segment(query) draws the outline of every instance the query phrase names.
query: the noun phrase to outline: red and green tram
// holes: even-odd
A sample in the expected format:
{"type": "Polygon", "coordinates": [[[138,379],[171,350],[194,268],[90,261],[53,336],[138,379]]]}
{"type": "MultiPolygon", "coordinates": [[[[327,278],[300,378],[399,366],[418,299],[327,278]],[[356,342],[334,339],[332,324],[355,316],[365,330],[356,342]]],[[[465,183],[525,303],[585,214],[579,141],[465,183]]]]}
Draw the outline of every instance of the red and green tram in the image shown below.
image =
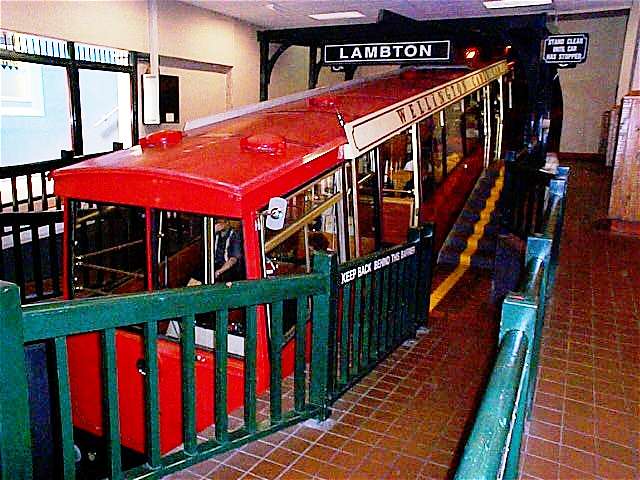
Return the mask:
{"type": "MultiPolygon", "coordinates": [[[[406,241],[409,228],[423,221],[435,221],[440,244],[483,168],[500,155],[504,101],[510,69],[505,60],[473,68],[410,68],[290,96],[189,123],[183,132],[158,132],[142,140],[140,145],[53,172],[56,194],[63,198],[65,208],[64,253],[64,294],[66,299],[174,288],[309,272],[314,249],[332,250],[342,262],[406,241]]],[[[117,368],[122,445],[135,451],[145,451],[145,421],[143,343],[140,332],[122,329],[117,332],[117,368]]],[[[69,337],[68,348],[74,427],[93,435],[102,436],[101,346],[97,333],[69,337]]],[[[161,326],[159,352],[161,450],[168,453],[182,442],[182,413],[179,323],[170,321],[161,326]]],[[[212,315],[196,318],[196,424],[199,432],[213,423],[214,364],[212,315]]],[[[243,347],[243,311],[230,314],[229,326],[228,411],[242,407],[244,374],[243,347]]],[[[265,391],[269,384],[268,310],[258,316],[257,392],[265,391]]],[[[283,353],[283,376],[293,371],[294,344],[291,338],[283,353]]]]}

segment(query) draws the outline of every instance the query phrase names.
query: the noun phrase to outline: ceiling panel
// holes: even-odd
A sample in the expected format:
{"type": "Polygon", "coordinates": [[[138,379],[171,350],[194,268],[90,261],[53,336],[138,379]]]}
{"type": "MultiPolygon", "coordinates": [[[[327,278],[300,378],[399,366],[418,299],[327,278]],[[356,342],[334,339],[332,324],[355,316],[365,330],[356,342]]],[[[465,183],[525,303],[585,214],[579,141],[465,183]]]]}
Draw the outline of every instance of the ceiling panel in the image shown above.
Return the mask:
{"type": "Polygon", "coordinates": [[[379,9],[386,9],[405,16],[419,20],[506,15],[516,15],[545,12],[563,14],[593,12],[624,9],[631,6],[632,0],[554,0],[552,5],[532,7],[491,10],[485,8],[480,0],[180,0],[188,3],[248,22],[264,29],[274,29],[362,23],[375,23],[379,9]],[[356,19],[320,21],[309,18],[308,14],[346,11],[355,10],[363,13],[365,17],[356,19]]]}

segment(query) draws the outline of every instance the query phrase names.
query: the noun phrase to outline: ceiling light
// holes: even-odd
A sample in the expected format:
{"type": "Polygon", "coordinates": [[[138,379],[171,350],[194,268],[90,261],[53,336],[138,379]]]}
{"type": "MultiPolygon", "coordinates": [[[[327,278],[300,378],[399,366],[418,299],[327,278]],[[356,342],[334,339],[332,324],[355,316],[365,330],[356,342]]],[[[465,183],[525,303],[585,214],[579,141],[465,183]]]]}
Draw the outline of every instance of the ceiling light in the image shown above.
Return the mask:
{"type": "Polygon", "coordinates": [[[311,18],[317,20],[328,20],[345,19],[362,18],[366,16],[358,11],[344,11],[342,12],[333,12],[327,13],[313,14],[307,15],[311,18]]]}
{"type": "Polygon", "coordinates": [[[505,8],[527,7],[534,6],[547,5],[552,4],[552,0],[491,0],[489,1],[484,1],[483,4],[486,8],[490,9],[505,8]]]}

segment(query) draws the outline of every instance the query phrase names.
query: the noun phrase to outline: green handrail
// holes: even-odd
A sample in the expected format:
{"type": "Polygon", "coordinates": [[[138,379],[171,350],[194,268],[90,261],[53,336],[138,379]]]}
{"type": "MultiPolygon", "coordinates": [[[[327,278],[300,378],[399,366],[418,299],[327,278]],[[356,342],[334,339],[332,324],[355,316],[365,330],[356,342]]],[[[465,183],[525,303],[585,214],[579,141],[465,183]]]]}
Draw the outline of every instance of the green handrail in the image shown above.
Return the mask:
{"type": "Polygon", "coordinates": [[[503,304],[500,331],[500,349],[471,434],[467,442],[462,459],[455,476],[458,480],[479,479],[514,479],[518,477],[519,456],[525,418],[530,410],[536,377],[541,335],[547,296],[553,284],[562,228],[566,195],[566,185],[569,172],[568,168],[560,167],[555,179],[550,181],[549,190],[550,196],[545,214],[542,235],[535,235],[528,238],[525,259],[525,271],[516,293],[509,293],[503,304]]]}
{"type": "Polygon", "coordinates": [[[462,460],[455,476],[457,480],[500,478],[505,467],[509,444],[508,440],[513,430],[515,418],[514,410],[521,399],[522,381],[528,342],[527,335],[523,331],[512,330],[506,333],[501,343],[497,359],[478,413],[476,421],[463,455],[462,460]]]}

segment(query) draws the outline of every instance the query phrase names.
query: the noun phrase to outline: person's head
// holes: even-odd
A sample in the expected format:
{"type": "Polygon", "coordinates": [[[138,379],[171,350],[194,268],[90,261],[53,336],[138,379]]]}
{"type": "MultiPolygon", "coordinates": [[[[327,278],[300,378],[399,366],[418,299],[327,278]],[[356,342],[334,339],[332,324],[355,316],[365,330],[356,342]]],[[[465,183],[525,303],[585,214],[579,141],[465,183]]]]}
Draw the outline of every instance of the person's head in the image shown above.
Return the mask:
{"type": "Polygon", "coordinates": [[[230,224],[228,220],[226,219],[220,218],[215,220],[215,233],[219,233],[226,230],[230,228],[230,224]]]}
{"type": "Polygon", "coordinates": [[[326,251],[329,246],[329,242],[325,236],[321,233],[317,232],[314,232],[309,235],[308,243],[312,251],[326,251]]]}

